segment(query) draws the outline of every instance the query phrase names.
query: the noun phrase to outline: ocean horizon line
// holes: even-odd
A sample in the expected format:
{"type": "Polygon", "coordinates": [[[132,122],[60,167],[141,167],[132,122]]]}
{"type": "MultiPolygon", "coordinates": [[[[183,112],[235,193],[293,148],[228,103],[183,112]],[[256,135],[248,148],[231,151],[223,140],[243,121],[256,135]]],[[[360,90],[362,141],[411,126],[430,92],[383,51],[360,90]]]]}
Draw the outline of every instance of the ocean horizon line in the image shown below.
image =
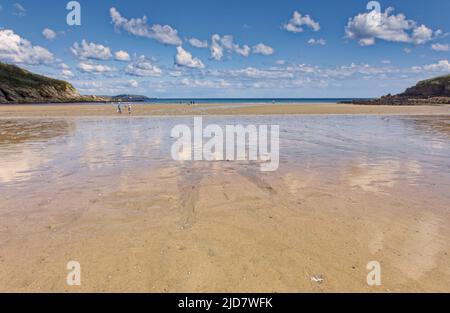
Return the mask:
{"type": "Polygon", "coordinates": [[[363,99],[373,99],[371,98],[194,98],[196,97],[188,98],[150,98],[149,96],[148,101],[142,101],[148,103],[160,103],[164,104],[177,103],[185,103],[206,104],[210,103],[229,104],[237,104],[242,103],[246,104],[251,103],[264,103],[273,104],[279,103],[286,104],[293,103],[291,104],[306,103],[329,103],[350,102],[354,100],[363,99]]]}

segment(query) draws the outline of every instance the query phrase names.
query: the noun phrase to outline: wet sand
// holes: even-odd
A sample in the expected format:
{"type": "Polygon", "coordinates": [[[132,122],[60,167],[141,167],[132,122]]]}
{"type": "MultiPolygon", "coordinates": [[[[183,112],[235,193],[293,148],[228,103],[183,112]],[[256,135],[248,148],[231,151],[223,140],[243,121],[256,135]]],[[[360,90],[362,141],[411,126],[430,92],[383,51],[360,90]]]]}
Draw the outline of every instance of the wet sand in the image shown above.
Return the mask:
{"type": "MultiPolygon", "coordinates": [[[[169,160],[170,125],[191,120],[185,117],[172,120],[155,117],[140,119],[30,119],[0,120],[0,162],[0,291],[54,291],[205,292],[291,292],[355,291],[359,292],[450,291],[450,218],[449,173],[450,130],[448,117],[277,117],[258,117],[257,123],[277,122],[281,128],[281,166],[277,172],[260,173],[258,164],[246,162],[177,162],[169,160]],[[82,271],[82,287],[69,287],[66,283],[66,263],[73,260],[80,262],[82,271]],[[366,282],[369,261],[379,261],[382,267],[382,286],[370,288],[366,282]],[[313,281],[312,277],[322,277],[322,282],[313,281]],[[4,140],[20,134],[16,139],[4,140]]],[[[211,117],[210,121],[220,124],[230,122],[226,117],[211,117]]],[[[256,120],[252,117],[233,120],[244,124],[256,120]]]]}
{"type": "MultiPolygon", "coordinates": [[[[133,104],[133,116],[154,116],[169,115],[173,116],[192,115],[282,115],[304,114],[309,115],[320,114],[396,114],[409,115],[428,114],[450,114],[450,105],[436,106],[388,106],[337,104],[321,103],[323,104],[305,104],[226,104],[203,104],[190,106],[177,104],[153,104],[149,105],[133,104]]],[[[116,111],[116,105],[112,104],[60,104],[58,105],[0,105],[0,116],[5,117],[52,117],[105,116],[116,116],[120,115],[116,111]]],[[[128,115],[125,108],[122,115],[128,115]]]]}

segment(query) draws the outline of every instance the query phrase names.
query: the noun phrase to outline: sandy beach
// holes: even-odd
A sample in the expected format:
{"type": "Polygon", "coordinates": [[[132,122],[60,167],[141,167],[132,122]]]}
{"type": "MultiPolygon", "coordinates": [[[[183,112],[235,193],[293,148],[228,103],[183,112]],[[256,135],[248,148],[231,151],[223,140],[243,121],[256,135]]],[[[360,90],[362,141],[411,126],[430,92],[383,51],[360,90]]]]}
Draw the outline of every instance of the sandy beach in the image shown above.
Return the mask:
{"type": "MultiPolygon", "coordinates": [[[[184,1],[180,0],[80,1],[0,1],[0,294],[111,294],[124,307],[131,307],[114,294],[142,293],[151,310],[160,307],[182,311],[278,311],[310,301],[313,308],[324,308],[316,294],[354,294],[413,294],[450,293],[450,30],[450,1],[269,1],[184,1]]],[[[333,310],[340,299],[332,298],[333,310]]],[[[44,305],[36,296],[33,304],[44,305]]]]}
{"type": "MultiPolygon", "coordinates": [[[[263,174],[255,162],[176,162],[170,159],[170,130],[173,125],[190,121],[191,117],[165,117],[151,116],[136,119],[99,117],[76,117],[69,107],[1,107],[0,131],[0,291],[63,292],[107,291],[148,292],[267,292],[340,291],[372,292],[429,291],[448,292],[450,277],[450,233],[448,156],[450,149],[450,129],[447,115],[431,116],[427,108],[357,108],[363,110],[419,111],[429,115],[381,116],[279,116],[273,115],[254,117],[207,116],[205,121],[221,125],[227,123],[278,123],[281,128],[281,162],[279,171],[263,174]],[[66,285],[67,263],[73,259],[82,265],[82,285],[73,287],[66,285]],[[367,263],[378,261],[382,267],[382,286],[369,287],[366,281],[367,263]],[[70,118],[7,118],[4,113],[8,108],[13,116],[33,112],[69,113],[70,118]]],[[[78,106],[87,115],[98,114],[98,106],[78,106]]],[[[337,111],[349,110],[345,105],[327,105],[337,111]]],[[[311,105],[296,110],[319,110],[311,105]]],[[[141,114],[152,110],[139,107],[141,114]]],[[[439,106],[434,113],[449,109],[439,106]]],[[[106,113],[110,106],[100,106],[106,113]]]]}
{"type": "MultiPolygon", "coordinates": [[[[190,106],[185,104],[150,104],[152,105],[133,104],[132,116],[159,116],[170,115],[174,116],[197,115],[270,115],[297,114],[301,115],[305,114],[309,115],[338,114],[395,114],[405,115],[450,114],[450,105],[436,106],[389,106],[367,105],[335,104],[325,103],[303,104],[241,104],[231,105],[215,104],[203,104],[190,106]]],[[[118,116],[116,110],[117,104],[61,104],[57,105],[0,105],[0,117],[59,117],[102,116],[118,116]]],[[[122,115],[128,115],[125,109],[122,115]]]]}

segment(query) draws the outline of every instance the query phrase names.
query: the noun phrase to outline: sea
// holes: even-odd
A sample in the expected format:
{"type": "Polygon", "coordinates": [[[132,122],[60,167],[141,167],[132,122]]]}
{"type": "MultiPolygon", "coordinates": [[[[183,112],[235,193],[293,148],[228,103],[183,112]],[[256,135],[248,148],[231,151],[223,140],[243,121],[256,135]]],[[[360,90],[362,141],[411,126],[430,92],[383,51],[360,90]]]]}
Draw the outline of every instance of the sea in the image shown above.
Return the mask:
{"type": "Polygon", "coordinates": [[[250,104],[254,103],[263,104],[290,104],[309,103],[307,104],[316,103],[331,103],[348,102],[356,99],[353,98],[162,98],[160,99],[152,99],[147,103],[164,104],[176,104],[189,103],[193,102],[197,104],[250,104]]]}

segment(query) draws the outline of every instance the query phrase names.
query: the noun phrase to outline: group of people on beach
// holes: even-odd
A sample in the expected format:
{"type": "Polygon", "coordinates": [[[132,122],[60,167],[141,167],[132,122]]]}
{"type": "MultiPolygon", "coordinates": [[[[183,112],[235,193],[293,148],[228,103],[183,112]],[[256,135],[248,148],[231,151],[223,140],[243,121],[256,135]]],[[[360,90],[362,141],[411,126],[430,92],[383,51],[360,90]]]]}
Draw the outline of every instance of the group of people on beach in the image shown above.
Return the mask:
{"type": "MultiPolygon", "coordinates": [[[[128,111],[128,114],[131,115],[132,113],[132,108],[130,103],[128,104],[125,105],[125,106],[128,111]]],[[[117,108],[117,112],[118,114],[122,114],[122,104],[120,103],[118,103],[117,108]]]]}
{"type": "MultiPolygon", "coordinates": [[[[190,100],[192,101],[188,101],[190,102],[186,104],[190,105],[188,106],[194,105],[197,103],[193,100],[190,100]]],[[[182,103],[183,105],[183,101],[179,101],[180,106],[182,103]]]]}

